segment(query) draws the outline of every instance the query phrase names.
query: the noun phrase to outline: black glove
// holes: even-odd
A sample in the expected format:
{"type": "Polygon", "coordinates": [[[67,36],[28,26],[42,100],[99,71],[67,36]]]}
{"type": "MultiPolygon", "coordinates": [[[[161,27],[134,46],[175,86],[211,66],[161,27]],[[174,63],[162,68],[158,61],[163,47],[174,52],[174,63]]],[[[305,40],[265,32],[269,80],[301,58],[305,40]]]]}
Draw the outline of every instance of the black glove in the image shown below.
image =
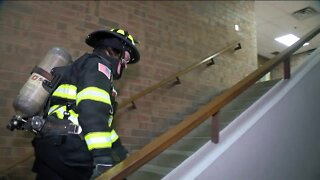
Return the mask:
{"type": "Polygon", "coordinates": [[[111,157],[106,156],[103,156],[99,157],[95,157],[94,160],[94,164],[95,168],[93,170],[93,174],[91,176],[90,180],[94,180],[95,179],[105,172],[111,168],[112,168],[113,164],[113,161],[111,157]]]}
{"type": "Polygon", "coordinates": [[[117,139],[112,145],[111,153],[115,164],[117,164],[121,162],[122,161],[127,158],[128,154],[128,150],[123,146],[120,139],[117,139]]]}
{"type": "Polygon", "coordinates": [[[112,153],[111,153],[115,164],[117,164],[121,162],[122,161],[127,158],[128,154],[127,148],[126,150],[124,146],[118,146],[113,148],[112,149],[112,153]]]}

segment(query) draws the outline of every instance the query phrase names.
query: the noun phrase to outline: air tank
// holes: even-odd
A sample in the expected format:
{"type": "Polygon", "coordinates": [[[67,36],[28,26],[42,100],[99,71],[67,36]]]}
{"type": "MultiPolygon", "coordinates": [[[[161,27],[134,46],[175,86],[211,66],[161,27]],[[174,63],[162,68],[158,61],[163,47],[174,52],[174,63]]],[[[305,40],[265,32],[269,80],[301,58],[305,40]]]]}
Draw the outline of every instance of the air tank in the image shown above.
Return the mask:
{"type": "MultiPolygon", "coordinates": [[[[45,90],[42,84],[44,80],[51,81],[47,78],[35,71],[33,71],[27,81],[20,90],[18,94],[13,103],[13,106],[17,117],[26,118],[34,116],[38,114],[42,111],[45,104],[49,96],[49,92],[45,90]]],[[[72,59],[69,53],[64,49],[60,47],[54,47],[48,51],[44,58],[37,67],[41,69],[50,74],[51,70],[55,67],[65,66],[71,63],[72,59]]]]}

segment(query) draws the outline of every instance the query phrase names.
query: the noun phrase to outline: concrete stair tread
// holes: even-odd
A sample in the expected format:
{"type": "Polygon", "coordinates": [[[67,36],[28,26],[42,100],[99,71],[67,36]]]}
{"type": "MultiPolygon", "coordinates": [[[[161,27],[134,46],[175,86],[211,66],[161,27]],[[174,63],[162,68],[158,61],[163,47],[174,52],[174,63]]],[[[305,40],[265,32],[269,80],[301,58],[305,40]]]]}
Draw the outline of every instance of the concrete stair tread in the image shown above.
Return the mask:
{"type": "Polygon", "coordinates": [[[189,151],[177,150],[168,149],[164,151],[163,154],[166,155],[180,155],[189,156],[193,154],[194,153],[193,151],[189,151]]]}
{"type": "Polygon", "coordinates": [[[141,171],[149,172],[161,175],[165,175],[169,173],[172,169],[172,168],[165,167],[157,165],[149,164],[144,165],[141,169],[141,171]]]}

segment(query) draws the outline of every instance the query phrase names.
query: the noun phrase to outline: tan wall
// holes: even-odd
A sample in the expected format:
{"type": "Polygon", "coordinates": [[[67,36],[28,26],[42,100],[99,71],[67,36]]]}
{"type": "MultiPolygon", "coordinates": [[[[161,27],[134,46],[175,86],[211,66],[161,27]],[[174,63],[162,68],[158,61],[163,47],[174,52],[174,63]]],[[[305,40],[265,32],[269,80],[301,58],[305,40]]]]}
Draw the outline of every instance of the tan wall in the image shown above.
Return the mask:
{"type": "Polygon", "coordinates": [[[269,60],[270,59],[259,55],[258,56],[258,65],[260,68],[263,64],[269,60]]]}
{"type": "MultiPolygon", "coordinates": [[[[28,77],[31,70],[44,56],[48,49],[53,46],[63,46],[71,53],[74,59],[91,49],[84,44],[85,36],[94,30],[115,27],[125,28],[140,40],[141,63],[129,67],[121,82],[115,83],[119,91],[119,102],[158,82],[167,76],[191,64],[204,58],[234,42],[240,39],[243,47],[240,51],[227,53],[216,59],[216,65],[208,67],[203,66],[180,78],[183,84],[172,87],[164,87],[144,97],[136,102],[138,109],[134,110],[128,108],[119,110],[116,122],[116,128],[126,147],[132,151],[140,148],[152,139],[196,110],[202,104],[208,101],[219,91],[231,86],[255,69],[257,65],[256,33],[253,1],[167,1],[95,1],[15,1],[11,2],[5,1],[0,5],[0,51],[1,55],[0,72],[0,169],[4,168],[13,161],[20,159],[33,150],[30,144],[33,134],[18,131],[14,132],[8,131],[5,126],[14,113],[12,106],[12,101],[28,77]],[[234,24],[240,25],[240,31],[236,32],[234,28],[234,24]]],[[[25,165],[15,169],[9,175],[16,179],[25,176],[28,172],[31,178],[30,172],[32,161],[25,165]]]]}
{"type": "MultiPolygon", "coordinates": [[[[258,59],[257,57],[258,63],[258,67],[260,67],[266,62],[270,59],[259,55],[258,55],[258,59]]],[[[267,81],[271,80],[271,73],[268,73],[262,77],[259,81],[264,82],[262,81],[267,81]]]]}

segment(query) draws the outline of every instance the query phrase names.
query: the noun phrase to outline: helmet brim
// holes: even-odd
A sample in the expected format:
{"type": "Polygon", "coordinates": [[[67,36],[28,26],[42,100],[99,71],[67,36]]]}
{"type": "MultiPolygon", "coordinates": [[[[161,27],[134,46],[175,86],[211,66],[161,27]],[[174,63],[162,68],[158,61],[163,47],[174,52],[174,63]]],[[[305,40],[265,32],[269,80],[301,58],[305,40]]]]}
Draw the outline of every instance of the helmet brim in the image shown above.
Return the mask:
{"type": "Polygon", "coordinates": [[[133,43],[127,39],[123,36],[115,32],[106,30],[97,30],[99,31],[95,31],[88,35],[85,41],[86,43],[87,44],[92,47],[95,48],[100,40],[108,38],[117,38],[125,42],[126,43],[126,47],[130,48],[131,54],[131,59],[128,64],[132,64],[136,63],[140,60],[140,56],[139,52],[135,46],[135,45],[131,44],[133,43]]]}

